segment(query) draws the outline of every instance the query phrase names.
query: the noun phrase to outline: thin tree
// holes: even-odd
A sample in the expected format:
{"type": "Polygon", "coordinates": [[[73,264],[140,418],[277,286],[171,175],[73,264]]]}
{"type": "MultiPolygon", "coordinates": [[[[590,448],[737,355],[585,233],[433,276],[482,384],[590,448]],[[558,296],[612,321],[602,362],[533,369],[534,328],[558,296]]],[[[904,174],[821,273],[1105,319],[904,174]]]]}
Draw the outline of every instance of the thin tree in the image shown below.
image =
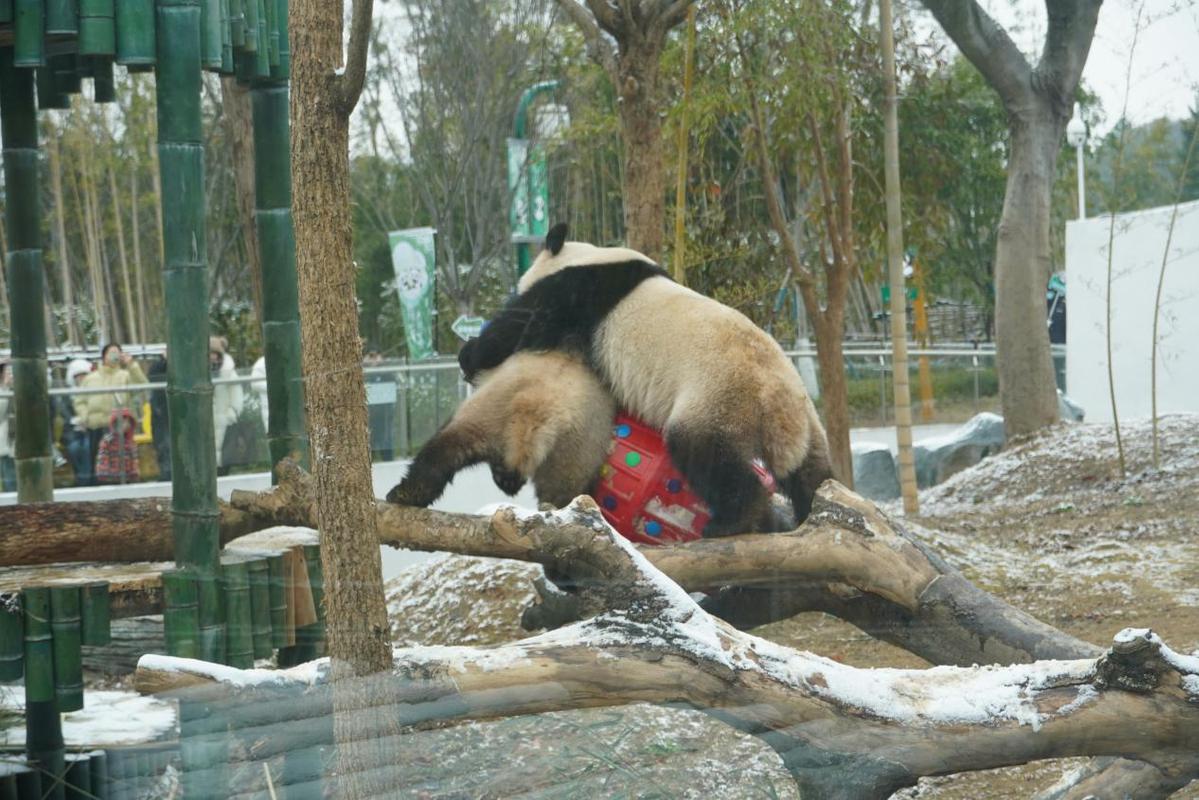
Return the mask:
{"type": "Polygon", "coordinates": [[[74,289],[68,254],[62,182],[62,159],[60,151],[61,145],[59,131],[52,128],[50,135],[46,136],[48,163],[51,180],[51,191],[54,207],[54,237],[59,268],[62,300],[66,313],[66,326],[68,342],[81,346],[84,342],[78,331],[74,289]]]}
{"type": "Polygon", "coordinates": [[[625,161],[622,182],[626,239],[629,246],[657,260],[661,257],[664,242],[666,174],[662,150],[660,79],[661,58],[669,31],[683,21],[692,0],[585,0],[586,8],[575,0],[557,0],[559,6],[582,31],[591,57],[606,70],[616,90],[625,161]]]}
{"type": "Polygon", "coordinates": [[[250,279],[251,297],[257,318],[261,320],[263,307],[261,266],[255,217],[254,146],[250,91],[233,77],[225,76],[221,80],[222,121],[229,141],[237,208],[238,227],[244,247],[245,267],[250,279]]]}
{"type": "Polygon", "coordinates": [[[894,399],[897,435],[899,475],[905,513],[914,516],[919,510],[912,444],[910,387],[907,350],[905,281],[903,272],[903,242],[898,133],[898,107],[895,68],[895,52],[891,0],[879,0],[880,37],[884,91],[884,143],[887,249],[888,271],[891,290],[891,320],[894,374],[894,399]]]}
{"type": "Polygon", "coordinates": [[[289,23],[292,75],[290,106],[293,207],[301,321],[303,371],[323,568],[328,642],[335,680],[342,688],[333,696],[341,796],[364,797],[383,793],[384,787],[373,785],[367,766],[374,743],[364,727],[373,715],[349,712],[364,705],[353,680],[389,669],[392,663],[390,633],[384,598],[380,553],[375,522],[365,390],[355,294],[355,269],[352,257],[349,172],[349,118],[363,88],[372,12],[372,0],[353,0],[349,46],[343,71],[343,0],[291,0],[289,23]]]}
{"type": "Polygon", "coordinates": [[[1028,433],[1058,420],[1056,386],[1051,357],[1044,298],[1051,267],[1050,228],[1050,201],[1056,163],[1067,121],[1071,117],[1074,95],[1093,39],[1101,0],[1045,0],[1049,20],[1043,48],[1035,65],[1029,63],[1005,30],[984,11],[976,0],[921,0],[951,38],[1001,98],[1009,119],[1010,153],[1004,205],[999,229],[995,268],[997,361],[1005,427],[1009,436],[1028,433]]]}

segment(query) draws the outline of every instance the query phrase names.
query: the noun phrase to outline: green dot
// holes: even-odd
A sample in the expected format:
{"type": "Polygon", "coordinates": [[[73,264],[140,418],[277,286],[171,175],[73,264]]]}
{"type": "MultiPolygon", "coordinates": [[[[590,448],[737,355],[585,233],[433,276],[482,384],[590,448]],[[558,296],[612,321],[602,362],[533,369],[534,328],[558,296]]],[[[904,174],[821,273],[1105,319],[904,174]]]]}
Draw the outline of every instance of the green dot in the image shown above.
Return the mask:
{"type": "Polygon", "coordinates": [[[628,452],[625,457],[625,461],[628,466],[633,467],[638,466],[641,461],[641,454],[634,452],[628,452]]]}

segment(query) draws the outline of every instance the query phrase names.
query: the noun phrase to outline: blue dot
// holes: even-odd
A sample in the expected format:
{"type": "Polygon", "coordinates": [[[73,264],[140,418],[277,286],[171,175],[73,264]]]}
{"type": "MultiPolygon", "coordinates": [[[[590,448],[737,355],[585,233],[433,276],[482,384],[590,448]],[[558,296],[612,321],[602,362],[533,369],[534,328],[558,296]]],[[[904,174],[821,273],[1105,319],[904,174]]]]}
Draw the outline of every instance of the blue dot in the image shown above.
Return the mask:
{"type": "Polygon", "coordinates": [[[630,426],[626,424],[620,424],[616,429],[616,435],[621,438],[625,438],[629,436],[631,432],[630,426]]]}
{"type": "Polygon", "coordinates": [[[672,478],[667,481],[666,487],[668,492],[672,493],[679,493],[682,489],[682,481],[676,478],[672,478]]]}
{"type": "Polygon", "coordinates": [[[602,503],[604,508],[610,511],[614,511],[618,505],[615,497],[609,495],[603,498],[602,503]]]}
{"type": "Polygon", "coordinates": [[[661,526],[659,522],[655,521],[648,521],[645,525],[645,530],[648,535],[655,536],[659,536],[661,532],[661,526]]]}

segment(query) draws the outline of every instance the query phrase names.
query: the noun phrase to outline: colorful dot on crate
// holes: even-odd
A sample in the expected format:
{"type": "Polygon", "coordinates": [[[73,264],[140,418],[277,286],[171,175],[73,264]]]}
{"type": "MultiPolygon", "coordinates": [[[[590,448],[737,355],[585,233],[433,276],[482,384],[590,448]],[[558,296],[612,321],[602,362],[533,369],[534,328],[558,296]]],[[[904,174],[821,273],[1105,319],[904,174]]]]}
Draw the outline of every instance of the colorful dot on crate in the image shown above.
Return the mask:
{"type": "Polygon", "coordinates": [[[614,496],[608,495],[603,498],[602,503],[604,508],[610,511],[614,511],[618,504],[616,499],[614,496]]]}
{"type": "Polygon", "coordinates": [[[617,437],[622,438],[626,438],[631,434],[631,429],[629,425],[625,424],[622,424],[616,427],[616,433],[617,437]]]}
{"type": "Polygon", "coordinates": [[[641,454],[634,452],[630,452],[626,454],[625,459],[626,464],[631,467],[637,467],[641,461],[641,454]]]}
{"type": "Polygon", "coordinates": [[[610,465],[606,464],[601,466],[600,475],[601,479],[607,479],[612,475],[613,471],[610,465]]]}
{"type": "Polygon", "coordinates": [[[661,533],[661,524],[656,521],[648,521],[645,525],[645,530],[648,535],[658,537],[661,533]]]}
{"type": "Polygon", "coordinates": [[[682,490],[682,481],[677,478],[672,478],[667,481],[666,486],[668,492],[673,494],[678,493],[682,490]]]}

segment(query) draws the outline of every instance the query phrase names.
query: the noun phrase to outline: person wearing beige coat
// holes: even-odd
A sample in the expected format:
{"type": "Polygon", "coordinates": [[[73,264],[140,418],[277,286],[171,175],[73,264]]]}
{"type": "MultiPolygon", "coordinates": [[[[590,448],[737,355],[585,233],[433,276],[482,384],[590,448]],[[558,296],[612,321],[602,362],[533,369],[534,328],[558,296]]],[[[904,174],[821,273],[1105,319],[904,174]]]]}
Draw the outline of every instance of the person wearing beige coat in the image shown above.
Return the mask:
{"type": "Polygon", "coordinates": [[[126,386],[149,383],[139,365],[115,343],[110,343],[103,347],[100,366],[84,378],[79,387],[85,389],[112,388],[110,392],[82,393],[74,395],[73,403],[77,424],[88,431],[91,447],[92,475],[95,475],[95,463],[101,440],[109,428],[112,412],[124,408],[129,409],[137,418],[139,411],[136,396],[122,389],[126,386]]]}

